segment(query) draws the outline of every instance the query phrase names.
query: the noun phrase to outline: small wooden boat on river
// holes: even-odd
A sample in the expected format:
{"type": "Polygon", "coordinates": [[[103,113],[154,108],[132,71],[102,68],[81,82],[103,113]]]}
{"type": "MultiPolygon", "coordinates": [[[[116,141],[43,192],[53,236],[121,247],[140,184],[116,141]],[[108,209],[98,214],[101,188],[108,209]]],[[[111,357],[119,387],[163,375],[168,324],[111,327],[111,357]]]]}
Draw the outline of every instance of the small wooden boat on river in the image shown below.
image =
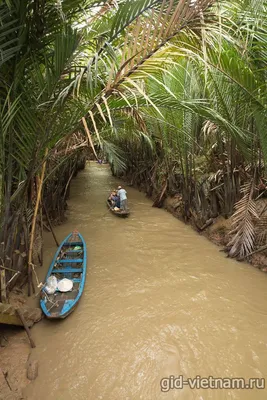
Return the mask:
{"type": "Polygon", "coordinates": [[[75,231],[65,238],[59,247],[55,255],[48,271],[44,287],[42,287],[40,304],[45,316],[51,319],[64,318],[72,312],[80,299],[85,285],[87,257],[86,252],[86,244],[82,236],[79,232],[75,231]]]}
{"type": "Polygon", "coordinates": [[[130,212],[129,210],[125,211],[121,210],[117,210],[112,207],[112,204],[110,200],[108,198],[107,200],[107,206],[112,213],[117,216],[123,218],[125,218],[129,216],[130,212]]]}

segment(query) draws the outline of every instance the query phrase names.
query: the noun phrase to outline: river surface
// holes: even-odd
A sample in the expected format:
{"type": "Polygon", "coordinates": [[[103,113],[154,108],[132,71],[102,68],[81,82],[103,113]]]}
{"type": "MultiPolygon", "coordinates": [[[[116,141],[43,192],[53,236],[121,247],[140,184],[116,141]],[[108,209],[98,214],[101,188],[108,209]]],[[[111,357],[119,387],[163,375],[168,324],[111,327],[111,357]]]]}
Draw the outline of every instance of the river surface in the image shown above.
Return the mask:
{"type": "MultiPolygon", "coordinates": [[[[39,377],[25,390],[28,400],[189,400],[224,399],[259,400],[267,398],[267,390],[193,389],[186,385],[181,389],[181,378],[175,381],[177,389],[170,389],[171,381],[163,378],[183,376],[184,380],[197,377],[220,377],[267,378],[267,275],[251,267],[226,258],[217,247],[162,209],[152,208],[152,202],[136,189],[126,187],[131,214],[126,220],[115,217],[106,209],[105,202],[109,191],[121,183],[111,176],[108,166],[102,166],[92,163],[72,181],[68,213],[68,221],[55,229],[59,242],[76,227],[87,241],[88,260],[85,290],[77,309],[64,321],[43,320],[31,330],[37,346],[32,355],[39,360],[39,377]]],[[[40,280],[44,277],[56,249],[51,234],[45,234],[45,262],[40,274],[40,280]]]]}

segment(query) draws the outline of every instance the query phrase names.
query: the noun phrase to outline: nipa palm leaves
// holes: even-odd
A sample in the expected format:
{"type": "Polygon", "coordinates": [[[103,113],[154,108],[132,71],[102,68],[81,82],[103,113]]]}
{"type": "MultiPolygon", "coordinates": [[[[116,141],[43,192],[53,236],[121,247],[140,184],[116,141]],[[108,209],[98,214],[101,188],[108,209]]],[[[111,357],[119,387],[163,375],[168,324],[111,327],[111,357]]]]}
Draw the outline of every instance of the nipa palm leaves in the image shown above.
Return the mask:
{"type": "Polygon", "coordinates": [[[251,181],[244,185],[241,189],[243,196],[241,200],[236,203],[235,208],[236,210],[232,218],[233,220],[232,224],[233,230],[229,233],[234,235],[230,241],[227,245],[227,247],[230,247],[229,256],[232,257],[244,258],[253,251],[255,240],[255,227],[254,220],[258,218],[255,201],[253,200],[254,184],[253,178],[251,181]]]}

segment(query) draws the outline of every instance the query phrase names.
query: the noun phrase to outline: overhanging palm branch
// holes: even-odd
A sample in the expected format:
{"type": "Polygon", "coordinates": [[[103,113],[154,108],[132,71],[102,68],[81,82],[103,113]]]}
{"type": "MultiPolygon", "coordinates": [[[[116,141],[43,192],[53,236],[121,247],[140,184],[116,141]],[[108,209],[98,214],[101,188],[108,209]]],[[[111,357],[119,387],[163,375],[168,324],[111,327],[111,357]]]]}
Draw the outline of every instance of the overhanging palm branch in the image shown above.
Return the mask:
{"type": "Polygon", "coordinates": [[[190,26],[194,23],[197,27],[199,23],[199,15],[214,2],[213,1],[201,0],[190,2],[184,0],[176,1],[166,1],[160,2],[151,0],[144,2],[139,2],[132,3],[128,1],[121,4],[114,19],[109,39],[102,46],[90,60],[87,67],[82,72],[76,83],[80,89],[80,82],[86,72],[91,94],[94,95],[92,111],[97,113],[97,104],[104,104],[103,109],[108,113],[107,105],[104,101],[114,94],[123,96],[125,93],[141,97],[146,99],[147,104],[152,105],[158,112],[160,111],[143,89],[141,81],[152,75],[156,67],[162,65],[162,57],[159,61],[153,58],[153,55],[174,37],[184,29],[190,26]],[[98,84],[99,69],[106,65],[110,68],[107,75],[102,74],[104,87],[98,95],[96,91],[96,84],[98,84]],[[125,39],[118,41],[122,32],[126,27],[125,39]],[[107,65],[104,61],[105,57],[110,59],[107,65]],[[107,52],[106,49],[112,50],[112,54],[107,52]],[[115,37],[117,41],[113,44],[115,37]]]}
{"type": "Polygon", "coordinates": [[[123,152],[119,146],[117,146],[113,143],[103,139],[102,143],[103,147],[103,151],[107,158],[107,159],[112,166],[114,173],[119,173],[125,170],[126,169],[125,156],[124,152],[123,152]]]}

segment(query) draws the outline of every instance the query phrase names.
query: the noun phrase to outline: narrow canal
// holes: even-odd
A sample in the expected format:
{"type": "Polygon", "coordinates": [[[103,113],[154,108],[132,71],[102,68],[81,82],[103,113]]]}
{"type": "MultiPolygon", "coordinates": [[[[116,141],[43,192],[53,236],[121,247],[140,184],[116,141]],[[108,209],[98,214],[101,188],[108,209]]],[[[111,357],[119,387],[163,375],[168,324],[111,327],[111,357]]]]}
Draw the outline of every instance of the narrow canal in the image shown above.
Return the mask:
{"type": "MultiPolygon", "coordinates": [[[[151,201],[135,189],[126,187],[132,214],[128,220],[117,218],[107,211],[105,203],[109,190],[121,183],[111,176],[108,166],[102,166],[92,163],[73,180],[67,222],[55,230],[60,241],[76,227],[87,241],[88,259],[85,291],[78,307],[66,320],[57,322],[44,320],[33,328],[32,332],[37,345],[33,355],[39,360],[39,377],[24,391],[29,400],[155,400],[227,399],[258,400],[267,399],[267,390],[193,389],[186,385],[181,389],[162,391],[160,383],[163,378],[183,375],[184,379],[197,377],[221,377],[266,378],[267,372],[267,276],[251,267],[225,258],[218,248],[163,210],[151,207],[151,201]]],[[[45,234],[45,265],[39,274],[42,280],[56,249],[51,234],[45,234]]],[[[169,381],[162,381],[164,390],[168,389],[169,381]]]]}

